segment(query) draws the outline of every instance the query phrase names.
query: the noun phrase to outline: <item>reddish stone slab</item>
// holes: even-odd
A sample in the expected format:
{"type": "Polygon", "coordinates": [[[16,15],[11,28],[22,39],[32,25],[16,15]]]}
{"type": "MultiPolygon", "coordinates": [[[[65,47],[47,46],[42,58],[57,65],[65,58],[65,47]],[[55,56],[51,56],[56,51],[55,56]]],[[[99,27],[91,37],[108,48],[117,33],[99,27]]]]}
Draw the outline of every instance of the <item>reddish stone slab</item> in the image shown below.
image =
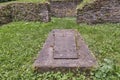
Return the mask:
{"type": "Polygon", "coordinates": [[[41,51],[40,51],[38,56],[33,65],[34,65],[35,70],[38,71],[55,71],[70,70],[81,69],[83,68],[88,69],[92,67],[95,67],[97,63],[95,58],[91,53],[80,34],[75,30],[70,29],[66,29],[58,30],[60,29],[56,29],[51,32],[50,33],[41,51]]]}

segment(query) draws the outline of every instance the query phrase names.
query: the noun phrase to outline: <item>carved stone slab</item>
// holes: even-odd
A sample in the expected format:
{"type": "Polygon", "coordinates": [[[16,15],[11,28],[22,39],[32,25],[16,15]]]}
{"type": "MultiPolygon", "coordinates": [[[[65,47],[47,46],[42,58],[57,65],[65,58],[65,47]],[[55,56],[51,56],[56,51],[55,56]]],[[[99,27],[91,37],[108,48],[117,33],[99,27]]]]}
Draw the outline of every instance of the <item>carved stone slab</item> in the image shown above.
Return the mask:
{"type": "Polygon", "coordinates": [[[48,37],[42,49],[39,53],[38,57],[35,61],[33,65],[34,65],[35,70],[40,71],[61,71],[70,70],[81,69],[83,68],[88,69],[92,67],[95,67],[97,63],[96,60],[89,50],[87,45],[85,43],[83,39],[77,31],[72,29],[55,29],[50,32],[48,37]]]}
{"type": "Polygon", "coordinates": [[[65,31],[67,30],[55,30],[53,34],[54,36],[54,52],[53,52],[55,60],[56,59],[73,59],[76,58],[74,59],[78,58],[78,54],[76,49],[75,36],[75,31],[71,30],[65,31]]]}

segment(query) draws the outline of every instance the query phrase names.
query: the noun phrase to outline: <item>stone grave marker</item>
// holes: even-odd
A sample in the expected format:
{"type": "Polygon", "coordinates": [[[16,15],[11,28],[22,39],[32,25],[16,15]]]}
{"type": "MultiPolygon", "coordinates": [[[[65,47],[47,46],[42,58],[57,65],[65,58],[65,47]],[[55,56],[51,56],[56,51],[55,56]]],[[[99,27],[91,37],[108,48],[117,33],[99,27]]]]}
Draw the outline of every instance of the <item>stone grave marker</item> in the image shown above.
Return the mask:
{"type": "Polygon", "coordinates": [[[91,53],[80,34],[76,30],[70,29],[54,29],[56,30],[52,30],[49,35],[44,45],[42,50],[39,53],[38,57],[35,61],[33,65],[34,65],[34,69],[39,72],[42,71],[40,72],[49,71],[65,71],[69,70],[74,71],[77,69],[84,69],[82,68],[88,69],[96,66],[97,62],[95,58],[91,53]]]}

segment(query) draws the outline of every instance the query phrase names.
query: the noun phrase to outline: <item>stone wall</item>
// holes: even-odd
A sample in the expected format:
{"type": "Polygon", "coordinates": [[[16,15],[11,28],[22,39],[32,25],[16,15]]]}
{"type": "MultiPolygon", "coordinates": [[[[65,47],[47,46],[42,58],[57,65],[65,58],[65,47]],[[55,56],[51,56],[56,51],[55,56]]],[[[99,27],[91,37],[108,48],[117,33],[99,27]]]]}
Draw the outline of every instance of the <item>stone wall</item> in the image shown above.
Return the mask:
{"type": "Polygon", "coordinates": [[[103,23],[110,22],[115,23],[120,22],[120,0],[97,0],[93,3],[85,5],[82,9],[78,9],[77,12],[77,23],[81,23],[85,22],[90,24],[103,23]]]}
{"type": "Polygon", "coordinates": [[[11,16],[10,12],[11,14],[10,7],[8,6],[0,6],[0,24],[4,24],[8,23],[12,21],[11,16]]]}
{"type": "Polygon", "coordinates": [[[49,22],[50,20],[50,14],[49,16],[50,9],[49,4],[45,3],[47,4],[32,3],[23,3],[25,4],[21,3],[14,3],[11,5],[12,17],[13,19],[19,21],[19,20],[30,21],[36,21],[49,22]]]}
{"type": "Polygon", "coordinates": [[[54,0],[50,0],[51,11],[51,15],[55,17],[72,17],[76,16],[76,11],[77,5],[83,0],[56,0],[58,1],[54,0]]]}
{"type": "Polygon", "coordinates": [[[50,7],[48,3],[12,3],[8,4],[4,6],[0,6],[0,24],[8,23],[12,21],[24,21],[22,20],[27,21],[34,21],[49,22],[51,20],[50,13],[50,7]]]}

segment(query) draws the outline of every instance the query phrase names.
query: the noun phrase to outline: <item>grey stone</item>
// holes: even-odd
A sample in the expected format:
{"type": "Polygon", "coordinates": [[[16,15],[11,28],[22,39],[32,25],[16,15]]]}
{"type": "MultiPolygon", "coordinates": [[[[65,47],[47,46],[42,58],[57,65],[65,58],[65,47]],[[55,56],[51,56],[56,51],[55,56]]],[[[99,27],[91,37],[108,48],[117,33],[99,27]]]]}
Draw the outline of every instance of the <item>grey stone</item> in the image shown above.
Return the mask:
{"type": "Polygon", "coordinates": [[[83,1],[81,0],[50,0],[51,14],[52,16],[57,17],[75,17],[76,15],[76,11],[77,5],[81,3],[83,1]]]}
{"type": "Polygon", "coordinates": [[[97,62],[95,58],[91,53],[80,34],[75,30],[70,29],[66,29],[58,30],[60,29],[56,29],[52,31],[49,35],[44,45],[42,50],[40,51],[38,56],[33,65],[35,70],[39,72],[52,71],[67,71],[71,70],[72,71],[76,71],[78,69],[88,69],[96,66],[97,62]],[[59,52],[56,52],[57,51],[59,52]]]}
{"type": "Polygon", "coordinates": [[[120,21],[120,0],[95,0],[95,2],[90,4],[85,5],[82,9],[77,9],[77,23],[83,23],[85,22],[91,24],[104,23],[108,22],[115,23],[119,23],[120,21]]]}
{"type": "Polygon", "coordinates": [[[14,3],[10,3],[3,6],[0,6],[0,25],[8,23],[14,21],[36,21],[45,22],[49,22],[51,21],[50,10],[50,5],[47,3],[20,3],[16,2],[14,3]]]}
{"type": "Polygon", "coordinates": [[[69,59],[70,58],[71,59],[78,58],[78,54],[76,50],[75,36],[75,32],[72,30],[67,31],[65,30],[56,30],[56,32],[55,30],[53,34],[54,36],[54,50],[53,54],[55,59],[69,59]]]}

